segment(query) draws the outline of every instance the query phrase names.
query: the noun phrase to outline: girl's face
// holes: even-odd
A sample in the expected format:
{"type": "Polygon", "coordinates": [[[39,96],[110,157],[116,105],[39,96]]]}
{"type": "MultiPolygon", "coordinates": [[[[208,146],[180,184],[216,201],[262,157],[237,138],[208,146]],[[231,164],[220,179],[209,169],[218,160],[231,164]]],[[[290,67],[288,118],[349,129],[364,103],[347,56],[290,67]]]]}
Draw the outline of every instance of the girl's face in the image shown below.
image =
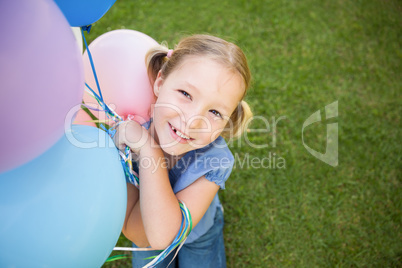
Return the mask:
{"type": "Polygon", "coordinates": [[[154,91],[157,98],[153,112],[153,126],[154,136],[165,153],[179,156],[189,151],[203,147],[214,141],[221,133],[227,124],[231,115],[237,106],[244,93],[244,85],[241,75],[229,70],[219,63],[211,59],[199,57],[188,57],[177,69],[170,73],[166,79],[161,78],[160,72],[154,84],[154,91]]]}

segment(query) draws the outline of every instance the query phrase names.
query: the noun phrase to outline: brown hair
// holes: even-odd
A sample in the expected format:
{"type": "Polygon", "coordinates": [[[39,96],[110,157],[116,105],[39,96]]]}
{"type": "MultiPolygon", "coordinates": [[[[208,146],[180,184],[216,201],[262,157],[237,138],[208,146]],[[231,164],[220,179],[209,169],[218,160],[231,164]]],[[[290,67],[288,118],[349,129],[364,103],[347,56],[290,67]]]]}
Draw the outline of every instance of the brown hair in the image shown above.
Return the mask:
{"type": "MultiPolygon", "coordinates": [[[[167,57],[169,50],[165,44],[153,48],[149,50],[146,56],[146,60],[148,75],[152,85],[155,81],[160,70],[162,79],[164,79],[181,64],[186,57],[191,56],[199,56],[208,57],[217,61],[235,72],[239,73],[243,79],[244,85],[244,92],[243,99],[250,86],[251,76],[246,57],[240,48],[234,44],[226,41],[220,38],[208,35],[195,35],[185,38],[180,41],[169,58],[167,57]]],[[[226,127],[221,134],[226,137],[239,137],[246,130],[247,124],[252,116],[251,110],[248,104],[242,100],[232,114],[226,127]]]]}

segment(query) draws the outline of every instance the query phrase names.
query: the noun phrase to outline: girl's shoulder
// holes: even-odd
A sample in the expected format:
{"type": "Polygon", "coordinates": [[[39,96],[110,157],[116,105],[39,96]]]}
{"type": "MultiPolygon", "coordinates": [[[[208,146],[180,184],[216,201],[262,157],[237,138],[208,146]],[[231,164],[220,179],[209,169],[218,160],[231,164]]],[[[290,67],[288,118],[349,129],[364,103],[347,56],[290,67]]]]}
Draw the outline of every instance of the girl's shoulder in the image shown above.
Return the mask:
{"type": "Polygon", "coordinates": [[[185,188],[199,178],[204,176],[209,180],[217,184],[223,189],[225,188],[225,182],[228,178],[232,170],[234,163],[234,158],[224,139],[222,137],[218,137],[214,142],[202,148],[191,151],[184,155],[176,164],[169,173],[169,176],[174,192],[177,192],[185,188]]]}
{"type": "Polygon", "coordinates": [[[220,135],[215,141],[204,147],[196,150],[192,151],[194,156],[195,161],[200,160],[206,161],[212,164],[215,168],[219,167],[213,164],[219,161],[219,165],[223,163],[223,167],[226,167],[226,162],[230,162],[232,163],[234,162],[234,158],[232,153],[228,147],[228,146],[225,140],[220,135]]]}

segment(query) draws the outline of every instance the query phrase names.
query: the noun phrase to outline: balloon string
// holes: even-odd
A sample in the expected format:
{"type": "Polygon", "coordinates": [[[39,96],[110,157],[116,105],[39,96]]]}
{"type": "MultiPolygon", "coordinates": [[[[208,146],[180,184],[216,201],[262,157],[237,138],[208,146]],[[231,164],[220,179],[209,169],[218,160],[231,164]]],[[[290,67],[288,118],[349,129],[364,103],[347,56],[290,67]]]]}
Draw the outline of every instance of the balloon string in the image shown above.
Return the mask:
{"type": "MultiPolygon", "coordinates": [[[[103,110],[107,116],[116,123],[110,127],[103,124],[98,125],[113,138],[116,132],[116,128],[120,123],[124,122],[123,118],[120,116],[104,102],[98,80],[92,56],[89,48],[85,38],[84,31],[90,32],[91,26],[86,26],[81,28],[81,31],[93,73],[99,93],[99,95],[85,82],[86,90],[89,89],[90,92],[86,91],[94,97],[103,110]]],[[[130,147],[126,146],[124,152],[119,151],[124,172],[126,177],[129,182],[133,184],[139,189],[139,179],[137,175],[132,169],[132,159],[130,147]]]]}
{"type": "MultiPolygon", "coordinates": [[[[153,268],[157,266],[161,262],[177,248],[177,250],[175,254],[170,262],[168,266],[173,262],[179,251],[183,245],[192,229],[192,218],[190,212],[186,206],[183,202],[179,200],[179,203],[182,215],[182,220],[179,232],[178,233],[172,243],[166,249],[161,252],[156,256],[150,257],[147,259],[154,259],[147,264],[142,268],[153,268]]],[[[116,247],[112,250],[117,251],[147,251],[154,250],[151,248],[140,248],[120,247],[116,247]]],[[[117,255],[115,259],[120,259],[121,255],[117,255]]],[[[112,256],[110,261],[114,261],[114,256],[112,256]]]]}
{"type": "Polygon", "coordinates": [[[91,25],[80,28],[82,29],[81,30],[81,31],[85,45],[90,62],[91,66],[94,76],[97,87],[99,94],[99,99],[103,101],[103,97],[101,91],[99,83],[95,69],[92,56],[88,47],[88,45],[84,34],[84,30],[88,32],[89,34],[91,27],[91,25]]]}
{"type": "Polygon", "coordinates": [[[179,203],[182,215],[182,221],[179,232],[171,244],[152,261],[143,267],[144,268],[152,268],[154,267],[167,257],[174,249],[178,247],[178,248],[175,255],[169,265],[174,259],[186,240],[192,229],[192,218],[189,210],[183,202],[179,200],[179,203]]]}

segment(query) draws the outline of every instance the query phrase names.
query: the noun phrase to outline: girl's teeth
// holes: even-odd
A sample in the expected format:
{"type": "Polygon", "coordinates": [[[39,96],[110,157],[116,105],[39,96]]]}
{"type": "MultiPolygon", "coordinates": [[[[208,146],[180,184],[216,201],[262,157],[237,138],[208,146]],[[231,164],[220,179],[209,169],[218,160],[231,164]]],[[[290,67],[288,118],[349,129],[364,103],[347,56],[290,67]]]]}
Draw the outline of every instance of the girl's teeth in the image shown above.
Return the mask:
{"type": "Polygon", "coordinates": [[[184,139],[188,139],[187,140],[191,138],[187,136],[182,133],[176,129],[171,125],[172,130],[180,137],[184,139]]]}

